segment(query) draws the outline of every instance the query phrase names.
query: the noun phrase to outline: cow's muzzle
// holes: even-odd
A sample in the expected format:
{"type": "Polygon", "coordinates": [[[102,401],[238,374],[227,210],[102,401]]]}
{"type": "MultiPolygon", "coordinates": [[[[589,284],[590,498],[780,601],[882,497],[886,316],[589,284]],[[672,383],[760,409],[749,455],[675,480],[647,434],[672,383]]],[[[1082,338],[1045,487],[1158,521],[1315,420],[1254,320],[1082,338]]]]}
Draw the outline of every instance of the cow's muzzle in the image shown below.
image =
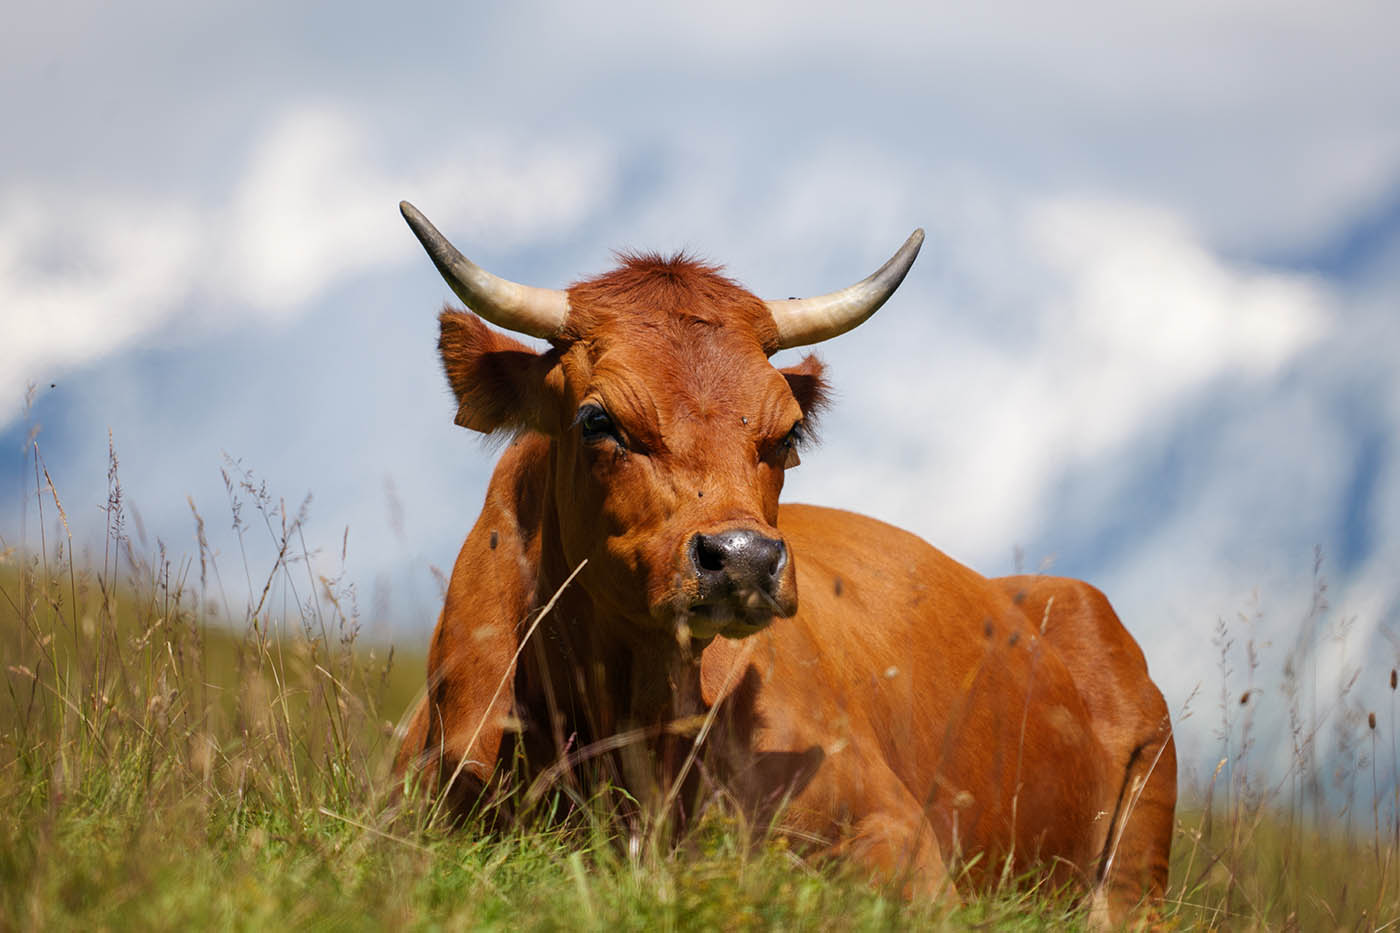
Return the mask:
{"type": "Polygon", "coordinates": [[[790,559],[785,543],[749,528],[736,528],[710,534],[694,534],[688,544],[689,563],[696,581],[695,598],[687,610],[692,629],[708,628],[731,637],[749,634],[769,624],[775,616],[791,616],[796,609],[794,597],[782,582],[790,559]]]}

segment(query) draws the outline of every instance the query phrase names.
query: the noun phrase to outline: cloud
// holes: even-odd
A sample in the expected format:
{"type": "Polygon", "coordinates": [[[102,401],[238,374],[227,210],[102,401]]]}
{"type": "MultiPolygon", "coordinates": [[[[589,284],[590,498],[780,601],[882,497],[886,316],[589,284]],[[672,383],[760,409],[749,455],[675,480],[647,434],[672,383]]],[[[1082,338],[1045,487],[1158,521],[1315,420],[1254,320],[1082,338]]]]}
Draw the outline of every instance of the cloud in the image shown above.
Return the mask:
{"type": "Polygon", "coordinates": [[[1061,284],[1043,310],[1047,372],[1037,376],[1064,389],[1063,410],[1092,411],[1096,415],[1078,430],[1075,446],[1087,456],[1098,455],[1187,391],[1202,388],[1221,375],[1269,376],[1327,329],[1330,298],[1321,283],[1301,275],[1270,272],[1230,263],[1208,252],[1182,219],[1168,211],[1133,204],[1061,199],[1034,205],[1025,220],[1031,261],[1044,265],[1061,284]]]}
{"type": "Polygon", "coordinates": [[[0,196],[0,306],[6,310],[0,317],[0,428],[16,416],[29,383],[56,379],[60,373],[123,346],[157,326],[189,291],[197,275],[194,265],[201,252],[202,231],[197,213],[176,204],[150,204],[107,194],[48,193],[46,197],[13,188],[0,196]]]}
{"type": "Polygon", "coordinates": [[[1124,5],[1091,0],[1053,6],[1010,0],[976,5],[723,2],[717,5],[529,3],[493,10],[430,2],[396,16],[353,8],[329,23],[310,3],[279,6],[275,33],[245,6],[223,2],[182,6],[148,0],[109,13],[78,3],[29,5],[1,43],[0,72],[12,86],[45,89],[0,100],[0,117],[20,125],[43,125],[1,156],[2,166],[40,177],[75,175],[101,180],[166,171],[201,181],[223,171],[221,160],[290,96],[322,94],[364,119],[376,142],[414,137],[444,153],[474,142],[463,127],[479,125],[597,134],[622,147],[723,138],[743,148],[753,161],[804,151],[834,138],[892,141],[930,163],[958,161],[1040,189],[1077,185],[1128,200],[1141,198],[1174,205],[1210,245],[1250,255],[1312,247],[1397,183],[1400,159],[1400,89],[1390,37],[1400,32],[1400,9],[1377,3],[1152,2],[1124,5]],[[471,54],[461,53],[462,35],[472,35],[471,54]]]}
{"type": "Polygon", "coordinates": [[[1237,252],[1311,247],[1396,184],[1400,163],[1400,99],[1391,36],[1400,33],[1400,10],[1371,3],[1163,2],[1126,5],[1095,1],[1050,5],[1006,0],[969,7],[938,4],[751,3],[728,0],[717,5],[657,5],[620,11],[566,3],[555,10],[544,36],[569,37],[557,56],[575,68],[604,56],[659,75],[654,86],[671,90],[691,69],[707,71],[694,93],[723,100],[755,87],[766,102],[764,117],[788,135],[798,126],[821,125],[824,137],[901,137],[932,161],[963,160],[1038,184],[1086,184],[1111,195],[1172,203],[1208,242],[1237,252]]]}
{"type": "MultiPolygon", "coordinates": [[[[1013,543],[1027,541],[1045,517],[1051,489],[1066,472],[1117,454],[1141,432],[1169,421],[1174,412],[1231,379],[1266,380],[1329,331],[1334,300],[1324,285],[1304,276],[1257,269],[1212,255],[1180,216],[1164,209],[1092,198],[1010,199],[958,234],[945,227],[939,236],[957,236],[957,268],[944,270],[942,285],[920,296],[916,277],[913,291],[895,298],[904,335],[866,352],[880,366],[836,375],[843,397],[838,418],[860,421],[839,429],[859,432],[860,442],[836,447],[821,477],[796,479],[792,487],[813,498],[876,511],[977,562],[1002,561],[1013,543]],[[994,306],[1020,299],[1014,311],[994,306]],[[909,305],[932,306],[910,315],[909,305]]],[[[924,253],[937,257],[946,244],[931,237],[924,253]]]]}
{"type": "Polygon", "coordinates": [[[219,329],[257,319],[269,321],[302,315],[325,290],[417,256],[417,246],[392,217],[399,199],[420,195],[438,221],[503,249],[523,241],[544,242],[576,227],[607,197],[612,185],[607,149],[585,138],[520,142],[507,133],[479,132],[470,142],[418,163],[386,169],[365,125],[332,106],[302,106],[278,115],[255,145],[239,181],[222,206],[206,208],[173,194],[136,196],[113,191],[91,194],[15,185],[0,193],[0,334],[0,428],[18,415],[27,384],[57,380],[68,370],[141,343],[160,342],[160,329],[172,323],[219,329]]]}
{"type": "Polygon", "coordinates": [[[283,314],[302,308],[331,283],[361,275],[377,266],[419,255],[419,245],[395,222],[385,221],[400,199],[417,199],[440,225],[452,221],[453,235],[505,250],[526,241],[543,242],[575,227],[606,198],[611,185],[606,151],[600,145],[577,139],[534,141],[524,146],[487,129],[463,145],[445,147],[453,156],[390,173],[377,167],[366,127],[333,109],[293,110],[280,118],[254,152],[246,175],[234,193],[228,228],[229,253],[217,267],[227,291],[264,313],[283,314]]]}
{"type": "Polygon", "coordinates": [[[283,114],[255,148],[245,174],[235,190],[222,233],[226,239],[224,251],[211,257],[221,292],[264,314],[281,315],[301,309],[330,283],[406,255],[408,251],[384,217],[401,196],[404,185],[374,167],[364,128],[341,112],[313,108],[283,114]]]}

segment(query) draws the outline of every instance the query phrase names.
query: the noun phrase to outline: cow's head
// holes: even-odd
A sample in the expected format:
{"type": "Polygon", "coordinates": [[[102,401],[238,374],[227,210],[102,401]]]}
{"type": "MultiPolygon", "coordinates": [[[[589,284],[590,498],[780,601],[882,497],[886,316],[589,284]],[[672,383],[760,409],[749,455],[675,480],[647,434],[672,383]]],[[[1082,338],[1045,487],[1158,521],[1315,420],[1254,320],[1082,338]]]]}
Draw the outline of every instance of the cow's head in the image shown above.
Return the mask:
{"type": "Polygon", "coordinates": [[[700,638],[748,635],[797,610],[794,564],[776,522],[785,470],[793,467],[825,395],[821,363],[813,356],[780,371],[767,358],[779,349],[812,344],[849,330],[873,314],[901,282],[923,241],[917,230],[891,260],[863,282],[821,298],[765,302],[721,275],[717,269],[683,257],[628,256],[610,273],[559,291],[522,286],[496,277],[467,260],[409,203],[400,209],[446,280],[475,315],[447,309],[440,316],[442,360],[459,405],[456,423],[480,432],[535,430],[553,439],[552,490],[557,509],[559,544],[570,567],[588,559],[584,582],[591,598],[612,618],[700,638]],[[501,327],[548,340],[552,349],[538,354],[517,341],[485,326],[481,317],[501,327]]]}

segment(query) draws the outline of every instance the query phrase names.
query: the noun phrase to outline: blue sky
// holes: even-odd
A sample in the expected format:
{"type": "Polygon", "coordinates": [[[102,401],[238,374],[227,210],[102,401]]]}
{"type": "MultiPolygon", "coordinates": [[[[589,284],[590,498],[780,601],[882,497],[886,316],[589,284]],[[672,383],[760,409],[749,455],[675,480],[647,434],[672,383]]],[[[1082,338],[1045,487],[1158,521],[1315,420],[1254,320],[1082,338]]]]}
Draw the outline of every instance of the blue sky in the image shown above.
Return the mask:
{"type": "MultiPolygon", "coordinates": [[[[1393,49],[1400,13],[1376,3],[999,3],[977,5],[808,3],[404,5],[61,2],[15,11],[0,42],[0,117],[11,130],[0,152],[0,528],[5,546],[36,543],[23,451],[31,426],[82,541],[99,535],[110,429],[127,493],[149,538],[193,552],[192,497],[224,559],[234,560],[221,465],[234,456],[293,504],[312,494],[310,534],[330,564],[348,539],[346,567],[376,632],[423,640],[437,610],[432,566],[448,568],[483,495],[493,450],[457,427],[434,353],[435,311],[448,294],[397,215],[397,200],[412,199],[473,259],[508,278],[556,287],[607,268],[614,248],[693,249],[766,297],[819,293],[864,277],[919,225],[929,238],[900,294],[864,327],[821,348],[839,391],[819,447],[790,478],[788,498],[850,507],[899,523],[988,574],[1043,567],[1087,578],[1109,592],[1177,710],[1197,685],[1219,689],[1210,640],[1219,618],[1258,617],[1238,634],[1273,646],[1258,679],[1271,683],[1309,605],[1314,548],[1323,549],[1332,617],[1356,622],[1320,653],[1324,683],[1363,665],[1363,688],[1396,662],[1383,628],[1400,625],[1400,376],[1400,70],[1393,49]]],[[[1182,740],[1209,760],[1212,710],[1198,701],[1182,740]]]]}

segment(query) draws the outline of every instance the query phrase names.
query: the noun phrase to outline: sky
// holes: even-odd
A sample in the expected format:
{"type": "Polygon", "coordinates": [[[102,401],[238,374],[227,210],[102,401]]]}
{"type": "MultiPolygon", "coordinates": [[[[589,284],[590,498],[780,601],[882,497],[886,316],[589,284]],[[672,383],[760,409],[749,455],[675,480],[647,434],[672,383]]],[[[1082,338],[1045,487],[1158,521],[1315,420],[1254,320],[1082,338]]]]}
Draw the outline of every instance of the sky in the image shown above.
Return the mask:
{"type": "Polygon", "coordinates": [[[1380,688],[1400,650],[1400,374],[1400,100],[1400,6],[1373,2],[921,3],[499,4],[56,2],[14,9],[0,38],[0,290],[0,548],[33,548],[56,528],[34,500],[34,438],[82,549],[100,547],[111,440],[135,536],[180,556],[197,552],[192,502],[225,569],[241,565],[224,473],[244,470],[295,509],[310,495],[306,533],[317,562],[353,581],[368,631],[414,645],[425,641],[441,599],[433,568],[448,568],[479,507],[496,449],[459,428],[435,355],[435,314],[449,293],[398,216],[397,201],[411,199],[472,259],[506,278],[554,288],[608,269],[615,249],[693,250],[766,298],[824,293],[866,276],[919,226],[929,237],[898,295],[862,328],[820,347],[837,391],[819,446],[789,478],[786,498],[851,508],[897,523],[988,575],[1024,568],[1084,577],[1104,589],[1143,648],[1174,712],[1188,768],[1212,768],[1229,697],[1252,688],[1262,721],[1281,722],[1286,654],[1311,641],[1329,731],[1389,699],[1380,688]],[[1328,608],[1309,614],[1322,585],[1328,608]]]}

